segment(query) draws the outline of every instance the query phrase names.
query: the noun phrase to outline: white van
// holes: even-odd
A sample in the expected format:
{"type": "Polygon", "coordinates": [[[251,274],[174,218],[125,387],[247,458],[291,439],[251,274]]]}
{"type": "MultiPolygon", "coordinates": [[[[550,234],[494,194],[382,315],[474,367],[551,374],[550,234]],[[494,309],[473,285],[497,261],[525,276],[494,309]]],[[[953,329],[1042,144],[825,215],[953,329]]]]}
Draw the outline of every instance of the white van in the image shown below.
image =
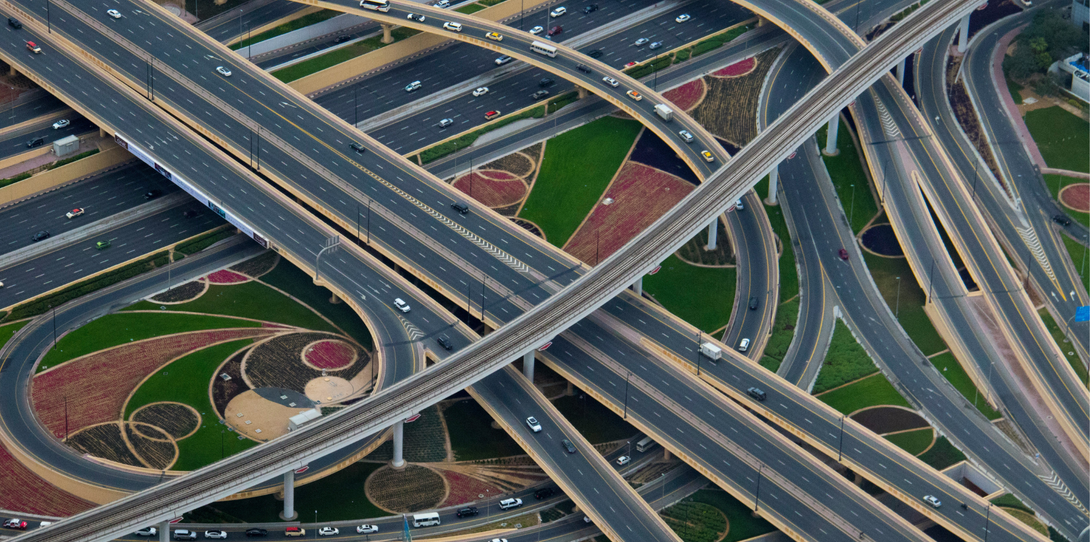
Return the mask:
{"type": "Polygon", "coordinates": [[[462,24],[455,22],[444,22],[443,28],[449,31],[458,32],[462,32],[462,24]]]}
{"type": "Polygon", "coordinates": [[[440,517],[438,513],[434,512],[429,513],[413,514],[413,526],[417,527],[436,526],[440,525],[440,517]]]}

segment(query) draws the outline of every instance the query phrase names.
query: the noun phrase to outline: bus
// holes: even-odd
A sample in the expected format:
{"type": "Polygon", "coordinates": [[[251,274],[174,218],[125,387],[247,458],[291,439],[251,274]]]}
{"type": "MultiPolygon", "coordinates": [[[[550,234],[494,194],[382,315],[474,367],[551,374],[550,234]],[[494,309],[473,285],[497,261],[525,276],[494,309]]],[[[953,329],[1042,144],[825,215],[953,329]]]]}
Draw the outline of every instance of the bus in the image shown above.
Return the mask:
{"type": "Polygon", "coordinates": [[[360,0],[360,8],[384,12],[388,12],[390,8],[389,0],[360,0]]]}
{"type": "Polygon", "coordinates": [[[555,58],[557,54],[557,49],[555,46],[538,41],[534,41],[531,45],[531,51],[547,56],[551,58],[555,58]]]}
{"type": "Polygon", "coordinates": [[[636,450],[642,453],[655,446],[656,444],[651,437],[646,437],[636,443],[636,450]]]}
{"type": "Polygon", "coordinates": [[[413,514],[413,526],[418,527],[435,526],[440,525],[440,517],[438,513],[434,512],[429,513],[413,514]]]}

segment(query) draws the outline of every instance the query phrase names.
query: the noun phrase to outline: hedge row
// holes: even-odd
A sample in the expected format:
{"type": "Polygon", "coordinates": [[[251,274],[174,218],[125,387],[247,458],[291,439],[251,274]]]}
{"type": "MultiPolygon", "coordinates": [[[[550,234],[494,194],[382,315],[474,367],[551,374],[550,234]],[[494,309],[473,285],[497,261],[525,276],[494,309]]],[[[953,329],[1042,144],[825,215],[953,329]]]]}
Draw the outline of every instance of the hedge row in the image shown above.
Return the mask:
{"type": "Polygon", "coordinates": [[[691,48],[693,57],[699,56],[718,48],[757,26],[755,22],[747,25],[735,28],[727,32],[711,37],[696,44],[691,48]]]}
{"type": "Polygon", "coordinates": [[[179,245],[175,248],[176,252],[180,252],[185,255],[191,255],[202,250],[215,243],[236,234],[229,226],[224,226],[222,229],[204,234],[184,244],[179,245]]]}
{"type": "Polygon", "coordinates": [[[68,164],[93,155],[98,153],[99,149],[96,148],[76,155],[53,163],[46,170],[50,170],[61,167],[68,164]]]}
{"type": "Polygon", "coordinates": [[[4,179],[0,179],[0,187],[4,187],[29,178],[32,176],[32,173],[22,173],[9,178],[4,179]]]}
{"type": "Polygon", "coordinates": [[[630,76],[635,79],[639,79],[654,72],[669,66],[673,62],[671,54],[656,59],[651,62],[643,64],[624,70],[625,74],[630,76]]]}

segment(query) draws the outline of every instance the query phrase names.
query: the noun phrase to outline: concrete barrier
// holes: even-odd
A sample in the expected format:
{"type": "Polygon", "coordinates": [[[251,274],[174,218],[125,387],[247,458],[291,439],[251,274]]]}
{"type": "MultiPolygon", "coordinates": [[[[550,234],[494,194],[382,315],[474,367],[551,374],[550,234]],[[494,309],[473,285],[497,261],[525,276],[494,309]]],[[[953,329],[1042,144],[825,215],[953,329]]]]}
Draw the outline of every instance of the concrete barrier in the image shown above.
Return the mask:
{"type": "Polygon", "coordinates": [[[340,14],[329,19],[311,25],[240,48],[236,51],[244,57],[258,56],[272,51],[297,44],[333,33],[368,23],[369,19],[363,17],[347,14],[340,14]]]}
{"type": "Polygon", "coordinates": [[[15,183],[0,189],[0,208],[38,194],[81,179],[100,171],[135,159],[131,154],[111,142],[109,147],[96,154],[58,168],[42,172],[27,179],[15,183]]]}

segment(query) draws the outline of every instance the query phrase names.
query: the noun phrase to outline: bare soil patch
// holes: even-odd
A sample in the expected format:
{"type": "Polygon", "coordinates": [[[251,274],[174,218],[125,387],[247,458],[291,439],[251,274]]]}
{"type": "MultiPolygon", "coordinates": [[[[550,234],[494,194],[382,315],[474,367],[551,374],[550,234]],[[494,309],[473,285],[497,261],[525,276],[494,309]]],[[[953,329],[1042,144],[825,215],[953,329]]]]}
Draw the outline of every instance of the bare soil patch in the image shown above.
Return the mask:
{"type": "Polygon", "coordinates": [[[365,487],[368,498],[377,506],[394,513],[408,513],[435,508],[446,498],[447,492],[443,477],[431,469],[417,465],[408,464],[403,470],[396,470],[387,466],[376,471],[366,480],[365,487]]]}
{"type": "Polygon", "coordinates": [[[253,278],[257,278],[272,270],[276,266],[279,261],[279,255],[274,252],[270,251],[258,256],[250,259],[229,268],[230,270],[253,278]]]}
{"type": "Polygon", "coordinates": [[[476,478],[463,473],[445,469],[441,470],[442,476],[446,479],[449,490],[448,496],[442,503],[442,507],[458,505],[478,500],[480,495],[495,495],[502,492],[499,488],[476,478]]]}
{"type": "Polygon", "coordinates": [[[126,436],[138,458],[142,460],[145,466],[159,470],[164,470],[171,466],[177,458],[177,448],[167,433],[153,426],[141,424],[125,423],[126,436]],[[158,433],[150,438],[144,433],[158,433]]]}
{"type": "Polygon", "coordinates": [[[963,131],[983,158],[995,177],[1010,197],[1010,190],[1004,178],[999,171],[987,140],[980,125],[974,109],[963,83],[959,80],[955,82],[963,57],[952,56],[948,58],[946,73],[946,80],[948,97],[956,118],[963,131]]]}
{"type": "Polygon", "coordinates": [[[889,407],[876,407],[852,414],[852,418],[870,430],[878,434],[930,427],[928,422],[916,413],[899,408],[889,407]]]}
{"type": "Polygon", "coordinates": [[[532,234],[544,240],[545,236],[540,228],[535,224],[527,220],[520,218],[510,218],[514,223],[526,230],[532,234]]]}
{"type": "Polygon", "coordinates": [[[88,454],[103,459],[130,466],[143,467],[144,465],[134,453],[128,448],[122,435],[121,428],[122,422],[115,421],[89,427],[69,436],[67,444],[81,453],[88,454]]]}
{"type": "Polygon", "coordinates": [[[1063,188],[1059,194],[1059,199],[1063,205],[1074,210],[1082,212],[1090,212],[1090,184],[1074,184],[1063,188]]]}
{"type": "Polygon", "coordinates": [[[715,250],[706,250],[708,239],[708,232],[707,228],[702,229],[700,233],[691,239],[676,252],[679,258],[689,263],[708,266],[723,266],[734,265],[736,262],[730,246],[730,242],[723,220],[718,220],[717,225],[717,241],[715,250]]]}
{"type": "MultiPolygon", "coordinates": [[[[294,333],[277,336],[254,347],[246,357],[242,369],[245,376],[254,388],[271,387],[283,388],[306,393],[306,386],[309,381],[323,376],[322,371],[305,365],[302,361],[303,349],[316,341],[341,339],[337,336],[326,333],[310,332],[306,333],[294,333]]],[[[357,362],[342,370],[326,370],[327,374],[349,380],[358,374],[370,359],[367,352],[356,348],[357,362]]]]}
{"type": "Polygon", "coordinates": [[[692,111],[693,118],[715,135],[738,148],[749,142],[757,134],[756,115],[760,93],[766,73],[781,49],[777,48],[759,54],[753,58],[756,65],[748,74],[729,78],[717,77],[709,77],[705,82],[707,89],[705,100],[692,111]]]}
{"type": "Polygon", "coordinates": [[[176,287],[156,295],[150,298],[151,301],[161,303],[181,303],[190,301],[196,299],[205,292],[207,288],[207,284],[199,281],[192,281],[176,287]]]}
{"type": "Polygon", "coordinates": [[[514,176],[524,178],[535,171],[537,164],[536,158],[537,154],[528,155],[521,152],[516,152],[495,160],[483,166],[484,169],[498,170],[508,172],[514,176]]]}
{"type": "Polygon", "coordinates": [[[201,419],[199,413],[187,405],[171,402],[159,402],[150,404],[140,408],[132,414],[130,421],[139,423],[134,424],[135,430],[148,438],[163,438],[159,433],[164,432],[172,438],[178,440],[186,437],[193,433],[199,427],[201,419]],[[146,429],[152,425],[155,429],[146,429]]]}
{"type": "Polygon", "coordinates": [[[482,170],[457,178],[454,183],[454,187],[486,206],[494,208],[514,205],[522,201],[528,192],[527,186],[517,177],[505,171],[495,170],[482,170]]]}

